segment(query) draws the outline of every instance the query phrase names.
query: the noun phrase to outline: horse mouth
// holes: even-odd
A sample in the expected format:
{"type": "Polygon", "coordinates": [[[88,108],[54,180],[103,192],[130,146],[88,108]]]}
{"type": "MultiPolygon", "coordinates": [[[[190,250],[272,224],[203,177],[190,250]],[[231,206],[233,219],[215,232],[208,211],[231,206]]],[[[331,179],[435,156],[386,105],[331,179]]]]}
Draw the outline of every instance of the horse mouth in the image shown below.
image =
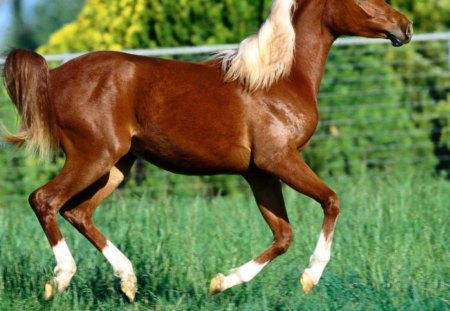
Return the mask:
{"type": "Polygon", "coordinates": [[[409,42],[410,41],[406,42],[406,40],[405,39],[398,37],[392,34],[388,34],[388,38],[391,42],[391,44],[395,47],[399,47],[405,44],[409,42]]]}
{"type": "Polygon", "coordinates": [[[389,32],[388,32],[387,36],[388,38],[391,42],[394,47],[399,47],[410,42],[412,38],[413,32],[413,28],[411,23],[409,23],[404,31],[396,30],[389,32]]]}

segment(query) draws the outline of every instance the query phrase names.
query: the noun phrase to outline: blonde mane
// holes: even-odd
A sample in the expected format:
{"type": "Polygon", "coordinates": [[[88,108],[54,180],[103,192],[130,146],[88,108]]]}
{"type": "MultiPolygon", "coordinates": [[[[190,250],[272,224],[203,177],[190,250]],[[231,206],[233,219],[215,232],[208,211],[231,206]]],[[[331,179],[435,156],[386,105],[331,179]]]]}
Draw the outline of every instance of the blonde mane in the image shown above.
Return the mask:
{"type": "Polygon", "coordinates": [[[224,81],[229,82],[237,80],[242,84],[250,91],[254,91],[258,89],[268,88],[275,82],[289,74],[293,62],[295,45],[295,34],[292,22],[292,16],[295,6],[295,0],[274,0],[269,18],[265,22],[256,34],[243,40],[240,44],[237,50],[230,50],[220,53],[222,60],[222,70],[224,73],[224,81]]]}

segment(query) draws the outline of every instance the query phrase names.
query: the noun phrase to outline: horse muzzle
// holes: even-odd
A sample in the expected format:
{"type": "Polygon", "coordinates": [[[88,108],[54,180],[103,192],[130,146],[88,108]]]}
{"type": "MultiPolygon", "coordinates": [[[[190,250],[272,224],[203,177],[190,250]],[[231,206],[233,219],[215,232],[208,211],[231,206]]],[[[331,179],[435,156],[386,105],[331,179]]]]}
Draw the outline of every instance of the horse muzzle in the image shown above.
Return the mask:
{"type": "Polygon", "coordinates": [[[388,32],[388,38],[391,42],[393,46],[398,47],[408,43],[411,41],[413,33],[413,29],[412,22],[408,21],[403,27],[395,27],[395,28],[388,32]]]}

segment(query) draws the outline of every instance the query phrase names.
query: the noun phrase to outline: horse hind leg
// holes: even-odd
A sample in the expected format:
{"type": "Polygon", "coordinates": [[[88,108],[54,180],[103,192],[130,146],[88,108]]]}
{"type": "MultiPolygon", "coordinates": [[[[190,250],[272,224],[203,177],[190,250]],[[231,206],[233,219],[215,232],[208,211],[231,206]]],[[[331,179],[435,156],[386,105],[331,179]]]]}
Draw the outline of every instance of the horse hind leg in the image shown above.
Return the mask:
{"type": "Polygon", "coordinates": [[[115,273],[121,280],[121,289],[131,303],[134,301],[137,290],[137,281],[132,264],[128,258],[101,233],[93,223],[92,216],[99,204],[115,190],[129,172],[131,167],[136,158],[130,154],[123,158],[111,169],[109,173],[96,182],[82,193],[69,202],[60,212],[63,217],[67,220],[97,248],[102,253],[112,266],[115,273]]]}
{"type": "Polygon", "coordinates": [[[285,207],[280,182],[277,178],[258,172],[244,177],[250,185],[259,208],[264,218],[272,231],[274,238],[273,243],[262,253],[257,257],[236,269],[233,269],[229,275],[225,276],[221,274],[216,275],[211,282],[209,290],[209,294],[215,294],[242,283],[249,282],[269,263],[277,257],[287,251],[292,239],[292,233],[285,207]]]}
{"type": "Polygon", "coordinates": [[[73,258],[68,246],[62,237],[55,246],[54,244],[52,247],[57,264],[54,270],[55,275],[52,281],[48,282],[45,286],[44,299],[49,300],[53,296],[55,292],[60,293],[64,291],[70,284],[71,280],[73,276],[76,272],[76,264],[73,258]]]}
{"type": "Polygon", "coordinates": [[[50,298],[56,292],[62,292],[67,288],[76,270],[75,262],[57,224],[56,215],[63,206],[72,198],[84,190],[107,173],[114,165],[121,156],[114,157],[112,153],[104,153],[100,156],[94,151],[90,149],[85,149],[81,150],[72,150],[66,151],[67,158],[63,168],[57,176],[45,185],[32,193],[29,198],[29,202],[38,219],[49,242],[53,250],[57,264],[54,271],[55,275],[52,281],[46,284],[45,291],[45,298],[50,298]]]}

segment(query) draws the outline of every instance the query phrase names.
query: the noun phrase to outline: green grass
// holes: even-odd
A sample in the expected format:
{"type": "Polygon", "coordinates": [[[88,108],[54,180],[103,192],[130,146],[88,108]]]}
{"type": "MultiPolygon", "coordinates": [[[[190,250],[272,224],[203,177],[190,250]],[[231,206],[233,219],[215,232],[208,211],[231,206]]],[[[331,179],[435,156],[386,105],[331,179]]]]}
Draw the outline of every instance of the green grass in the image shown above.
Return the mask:
{"type": "Polygon", "coordinates": [[[233,288],[219,295],[210,297],[206,292],[210,279],[218,272],[224,272],[247,261],[264,249],[271,241],[271,235],[248,192],[222,198],[185,197],[161,195],[158,199],[117,192],[99,208],[95,216],[97,225],[133,262],[138,278],[139,289],[136,302],[129,305],[119,292],[119,280],[114,276],[111,268],[99,253],[67,223],[61,220],[61,228],[77,262],[78,271],[67,291],[48,303],[42,299],[43,285],[51,278],[54,265],[53,256],[42,231],[24,196],[22,203],[0,201],[0,310],[293,310],[450,310],[450,255],[449,246],[450,182],[416,175],[395,177],[369,175],[356,177],[334,178],[326,181],[340,193],[342,211],[336,230],[332,258],[318,286],[308,295],[301,293],[299,278],[317,241],[323,214],[318,204],[289,190],[284,191],[295,238],[289,251],[272,263],[250,283],[233,288]]]}

